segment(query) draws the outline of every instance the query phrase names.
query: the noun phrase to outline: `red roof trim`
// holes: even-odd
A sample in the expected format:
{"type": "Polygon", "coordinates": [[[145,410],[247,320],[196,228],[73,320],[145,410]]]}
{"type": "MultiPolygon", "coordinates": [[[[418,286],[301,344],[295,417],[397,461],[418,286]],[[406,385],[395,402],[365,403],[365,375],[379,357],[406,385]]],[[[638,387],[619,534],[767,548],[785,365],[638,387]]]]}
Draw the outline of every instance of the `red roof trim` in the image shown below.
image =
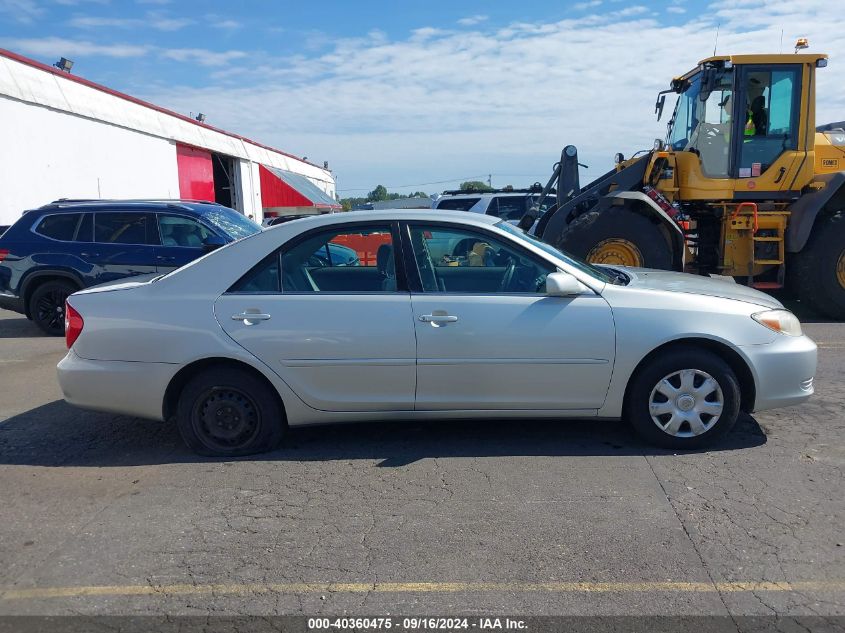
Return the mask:
{"type": "Polygon", "coordinates": [[[7,58],[60,77],[136,104],[182,120],[190,123],[249,143],[262,148],[288,157],[309,165],[322,169],[317,165],[284,151],[257,142],[250,139],[209,125],[182,114],[167,109],[120,92],[94,82],[47,65],[5,49],[0,48],[0,56],[7,58]]]}

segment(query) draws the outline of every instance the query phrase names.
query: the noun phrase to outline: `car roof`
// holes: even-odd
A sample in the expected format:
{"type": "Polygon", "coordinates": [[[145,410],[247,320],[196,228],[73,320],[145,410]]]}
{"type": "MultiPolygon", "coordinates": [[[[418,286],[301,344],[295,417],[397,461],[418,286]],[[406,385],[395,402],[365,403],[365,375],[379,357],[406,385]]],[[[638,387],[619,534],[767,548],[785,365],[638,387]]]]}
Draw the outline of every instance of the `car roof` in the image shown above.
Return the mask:
{"type": "Polygon", "coordinates": [[[176,199],[59,199],[44,205],[36,209],[31,209],[23,213],[27,213],[48,211],[52,213],[75,212],[119,207],[124,210],[175,210],[190,211],[201,213],[212,208],[221,207],[218,203],[198,200],[176,199]]]}
{"type": "Polygon", "coordinates": [[[502,220],[495,216],[475,214],[469,214],[464,211],[443,210],[435,209],[412,209],[394,208],[396,209],[362,210],[315,215],[289,222],[279,224],[273,227],[268,227],[268,230],[274,230],[278,227],[292,226],[294,221],[297,227],[303,227],[305,222],[315,226],[330,226],[334,224],[342,224],[352,222],[415,220],[427,221],[438,220],[455,221],[466,224],[489,225],[498,223],[502,220]]]}

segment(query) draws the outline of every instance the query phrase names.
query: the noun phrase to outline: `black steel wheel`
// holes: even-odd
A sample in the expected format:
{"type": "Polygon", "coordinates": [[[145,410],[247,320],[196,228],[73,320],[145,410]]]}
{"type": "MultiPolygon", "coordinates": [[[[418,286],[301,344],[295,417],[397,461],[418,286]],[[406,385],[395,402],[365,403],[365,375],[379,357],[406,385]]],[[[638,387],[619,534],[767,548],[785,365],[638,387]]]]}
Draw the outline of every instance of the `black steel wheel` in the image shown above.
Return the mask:
{"type": "Polygon", "coordinates": [[[271,450],[279,445],[286,425],[283,412],[277,396],[266,382],[248,371],[232,367],[206,369],[189,381],[181,393],[177,408],[177,424],[181,435],[188,446],[199,454],[217,456],[231,456],[246,455],[271,450]]]}
{"type": "Polygon", "coordinates": [[[63,336],[65,332],[64,320],[65,316],[65,300],[79,288],[69,282],[56,280],[43,283],[35,289],[30,298],[29,309],[32,320],[45,333],[52,336],[63,336]]]}

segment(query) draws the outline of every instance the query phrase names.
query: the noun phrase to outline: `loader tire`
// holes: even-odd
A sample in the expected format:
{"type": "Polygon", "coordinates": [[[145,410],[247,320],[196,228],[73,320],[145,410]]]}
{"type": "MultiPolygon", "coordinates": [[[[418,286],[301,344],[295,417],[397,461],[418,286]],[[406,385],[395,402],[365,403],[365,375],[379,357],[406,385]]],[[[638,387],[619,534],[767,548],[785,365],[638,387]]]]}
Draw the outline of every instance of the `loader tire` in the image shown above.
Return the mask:
{"type": "Polygon", "coordinates": [[[581,215],[574,219],[560,237],[555,246],[564,251],[593,263],[670,270],[673,262],[672,248],[661,230],[660,226],[647,217],[626,207],[613,207],[604,211],[592,211],[581,215]]]}
{"type": "Polygon", "coordinates": [[[838,212],[820,219],[813,228],[809,239],[803,250],[792,259],[793,266],[790,272],[790,286],[802,302],[823,315],[836,320],[845,320],[845,212],[838,212]]]}

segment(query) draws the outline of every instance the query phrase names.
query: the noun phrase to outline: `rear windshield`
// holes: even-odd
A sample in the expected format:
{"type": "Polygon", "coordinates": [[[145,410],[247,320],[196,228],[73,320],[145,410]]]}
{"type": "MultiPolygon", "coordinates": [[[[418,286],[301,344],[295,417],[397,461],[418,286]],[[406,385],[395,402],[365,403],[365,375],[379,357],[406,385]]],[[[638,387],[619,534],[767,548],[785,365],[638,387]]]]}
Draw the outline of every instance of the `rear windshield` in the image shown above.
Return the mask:
{"type": "Polygon", "coordinates": [[[260,225],[234,210],[226,207],[215,206],[203,210],[203,218],[232,239],[235,240],[255,234],[262,230],[260,225]]]}
{"type": "Polygon", "coordinates": [[[436,207],[437,209],[450,210],[457,210],[466,211],[472,208],[475,204],[479,202],[480,198],[447,198],[437,202],[436,207]]]}

